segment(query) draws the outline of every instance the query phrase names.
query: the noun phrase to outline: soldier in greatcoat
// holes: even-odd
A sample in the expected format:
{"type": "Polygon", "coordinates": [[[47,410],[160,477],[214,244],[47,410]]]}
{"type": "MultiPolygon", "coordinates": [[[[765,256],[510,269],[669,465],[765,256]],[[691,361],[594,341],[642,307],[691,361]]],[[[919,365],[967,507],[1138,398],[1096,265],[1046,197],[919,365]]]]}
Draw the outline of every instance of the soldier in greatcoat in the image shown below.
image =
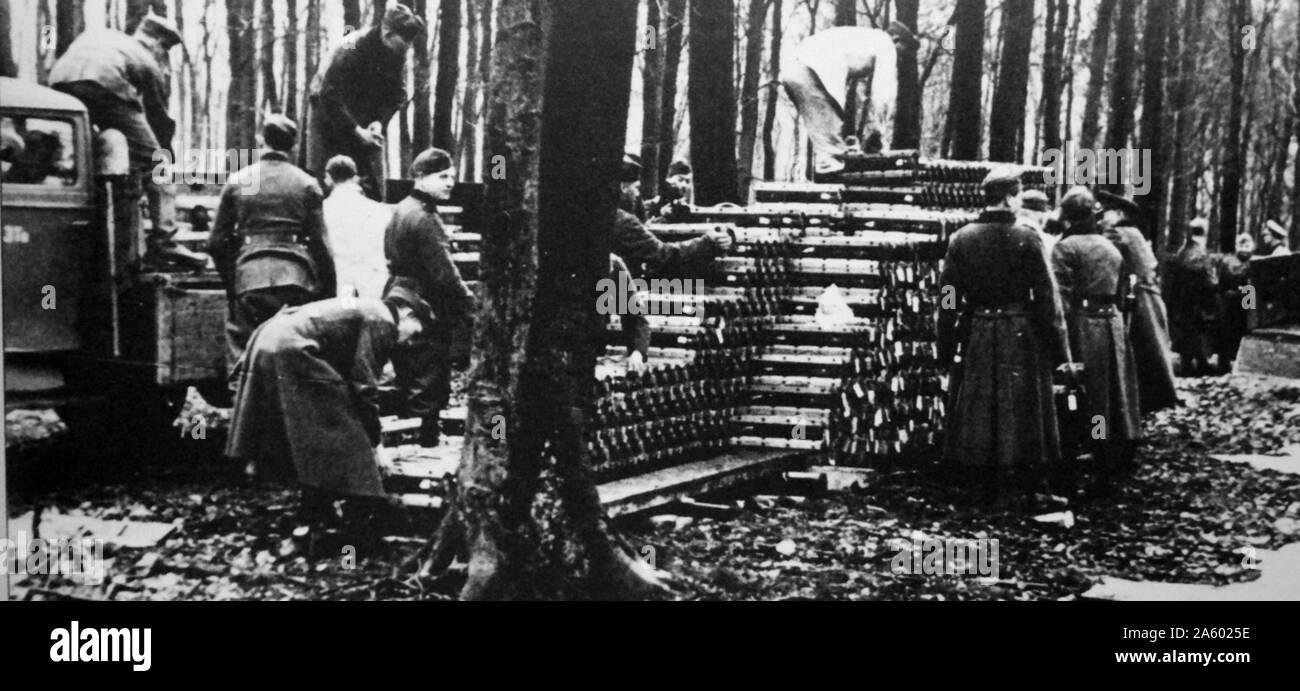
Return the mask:
{"type": "Polygon", "coordinates": [[[1038,232],[1017,222],[1021,189],[1019,169],[1005,165],[990,172],[982,183],[986,207],[976,222],[961,228],[951,237],[940,279],[944,299],[937,314],[936,332],[941,361],[954,363],[950,404],[945,425],[944,456],[963,481],[983,481],[988,492],[999,490],[999,478],[1034,484],[1061,464],[1056,408],[1053,396],[1052,370],[1070,359],[1060,300],[1038,232]]]}

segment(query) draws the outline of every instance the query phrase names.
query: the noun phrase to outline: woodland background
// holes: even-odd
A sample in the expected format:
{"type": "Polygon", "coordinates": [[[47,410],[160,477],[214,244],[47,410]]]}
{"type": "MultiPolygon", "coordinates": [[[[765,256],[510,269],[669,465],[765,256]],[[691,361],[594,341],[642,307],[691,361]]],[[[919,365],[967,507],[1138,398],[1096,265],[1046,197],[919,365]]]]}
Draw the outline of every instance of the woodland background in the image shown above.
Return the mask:
{"type": "MultiPolygon", "coordinates": [[[[1142,202],[1161,253],[1179,247],[1187,219],[1201,214],[1211,218],[1211,245],[1229,246],[1238,229],[1257,234],[1269,217],[1291,227],[1292,243],[1300,243],[1297,187],[1300,95],[1300,24],[1296,3],[1270,0],[641,0],[625,148],[641,152],[647,163],[643,187],[649,197],[672,158],[689,158],[693,140],[709,152],[735,152],[694,161],[698,202],[744,201],[751,179],[805,180],[809,155],[792,105],[775,80],[781,59],[809,34],[839,24],[886,26],[895,19],[916,30],[920,49],[900,54],[898,110],[889,132],[894,148],[920,148],[925,156],[1037,163],[1045,149],[1073,145],[1092,148],[1135,147],[1152,150],[1154,186],[1142,202]],[[709,123],[692,134],[692,110],[709,123]]],[[[299,117],[311,77],[348,30],[375,21],[388,0],[11,0],[6,62],[21,78],[43,81],[58,54],[86,27],[105,26],[130,30],[150,5],[179,24],[186,49],[173,51],[173,111],[178,114],[177,147],[219,149],[252,147],[262,114],[276,111],[299,117]]],[[[413,153],[433,144],[456,151],[464,180],[482,180],[487,76],[500,22],[497,0],[405,0],[431,27],[408,61],[410,103],[390,125],[390,164],[404,170],[413,153]]],[[[859,104],[869,97],[862,86],[854,98],[859,104]]]]}

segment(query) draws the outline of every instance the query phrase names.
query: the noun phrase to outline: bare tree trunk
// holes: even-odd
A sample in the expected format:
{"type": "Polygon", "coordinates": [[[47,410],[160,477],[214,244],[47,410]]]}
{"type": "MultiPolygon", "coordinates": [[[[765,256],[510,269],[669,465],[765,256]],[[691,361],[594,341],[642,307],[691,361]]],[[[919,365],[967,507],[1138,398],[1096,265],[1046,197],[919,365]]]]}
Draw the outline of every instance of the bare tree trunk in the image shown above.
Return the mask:
{"type": "Polygon", "coordinates": [[[740,144],[738,155],[738,185],[741,199],[748,199],[750,184],[754,177],[753,162],[758,132],[759,83],[764,34],[764,22],[767,5],[767,0],[750,0],[748,11],[746,34],[745,69],[741,91],[740,144]]]}
{"type": "Polygon", "coordinates": [[[274,69],[276,63],[274,59],[275,32],[274,19],[274,0],[261,0],[258,35],[260,72],[262,97],[261,103],[265,104],[270,112],[280,112],[279,102],[274,69]]]}
{"type": "Polygon", "coordinates": [[[1015,162],[1019,160],[1018,151],[1023,135],[1029,71],[1029,53],[1034,24],[1033,17],[1033,0],[1004,0],[1002,25],[1005,29],[1005,40],[1000,60],[998,84],[993,99],[990,121],[989,160],[1015,162]]]}
{"type": "Polygon", "coordinates": [[[346,28],[350,26],[353,31],[363,28],[361,22],[361,14],[359,0],[343,0],[343,19],[345,26],[345,32],[351,32],[346,28]]]}
{"type": "Polygon", "coordinates": [[[732,20],[734,13],[734,0],[691,0],[691,28],[689,36],[690,61],[688,67],[688,101],[691,126],[691,158],[694,171],[695,200],[698,205],[710,205],[726,202],[739,202],[736,184],[735,129],[736,103],[732,76],[734,35],[732,20]]]}
{"type": "Polygon", "coordinates": [[[485,292],[476,323],[464,448],[455,498],[439,531],[434,556],[451,554],[440,546],[460,542],[468,553],[468,578],[460,594],[465,599],[607,598],[643,595],[656,583],[650,574],[614,545],[587,464],[583,434],[595,354],[579,333],[591,333],[597,321],[591,297],[598,279],[608,270],[608,226],[616,199],[615,183],[625,127],[635,32],[636,0],[613,0],[595,4],[558,0],[541,4],[527,0],[501,0],[501,36],[494,57],[488,140],[490,154],[504,156],[513,174],[488,182],[488,206],[496,222],[484,237],[481,256],[485,292]],[[498,419],[506,420],[506,434],[499,440],[492,433],[498,419]],[[575,128],[591,136],[574,137],[575,128]],[[589,78],[572,79],[580,71],[589,78]]]}
{"type": "MultiPolygon", "coordinates": [[[[1297,154],[1293,175],[1293,187],[1290,237],[1292,250],[1300,250],[1300,154],[1297,154]]],[[[1296,54],[1293,60],[1293,77],[1292,81],[1293,95],[1293,108],[1292,112],[1297,114],[1294,119],[1296,140],[1300,143],[1300,21],[1297,21],[1296,54]]]]}
{"type": "Polygon", "coordinates": [[[1069,0],[1047,0],[1047,19],[1043,68],[1043,149],[1052,150],[1061,148],[1061,97],[1063,64],[1069,17],[1069,0]]]}
{"type": "Polygon", "coordinates": [[[380,26],[387,7],[387,0],[373,0],[371,26],[380,26]]]}
{"type": "Polygon", "coordinates": [[[301,114],[299,110],[298,93],[299,89],[298,66],[298,50],[299,36],[297,28],[298,24],[298,5],[297,0],[286,0],[286,16],[289,22],[284,44],[285,78],[285,88],[284,111],[288,116],[301,123],[301,114]]]}
{"type": "Polygon", "coordinates": [[[1182,245],[1184,232],[1195,196],[1193,171],[1197,164],[1192,154],[1200,150],[1200,146],[1194,146],[1188,140],[1193,130],[1193,115],[1190,101],[1196,76],[1196,56],[1199,51],[1198,36],[1204,0],[1185,0],[1181,30],[1181,50],[1176,53],[1179,64],[1177,81],[1171,93],[1171,103],[1175,124],[1173,138],[1173,167],[1169,217],[1169,233],[1166,246],[1169,250],[1176,250],[1182,245]]]}
{"type": "Polygon", "coordinates": [[[10,0],[0,0],[0,76],[17,78],[18,70],[13,57],[11,23],[10,0]]]}
{"type": "Polygon", "coordinates": [[[226,148],[252,149],[256,146],[255,133],[257,119],[256,68],[256,40],[254,24],[254,0],[227,0],[226,7],[230,68],[230,86],[227,92],[226,125],[226,148]]]}
{"type": "MultiPolygon", "coordinates": [[[[430,147],[432,135],[430,91],[430,79],[431,69],[429,44],[430,36],[426,36],[416,41],[413,50],[413,80],[412,149],[416,152],[422,152],[430,147]]],[[[427,0],[415,0],[414,11],[421,19],[428,20],[427,0]]]]}
{"type": "MultiPolygon", "coordinates": [[[[922,109],[921,100],[923,87],[918,78],[918,52],[916,47],[908,47],[898,51],[897,66],[897,95],[892,146],[896,149],[911,149],[920,147],[922,109]]],[[[914,34],[918,34],[918,16],[919,0],[896,0],[897,20],[908,28],[914,34]]]]}
{"type": "Polygon", "coordinates": [[[152,9],[155,14],[162,16],[168,16],[168,9],[166,0],[127,0],[126,7],[126,20],[124,26],[124,31],[129,34],[133,32],[143,17],[152,9]]]}
{"type": "Polygon", "coordinates": [[[321,31],[320,0],[305,0],[307,8],[304,47],[305,82],[309,89],[319,69],[320,57],[321,31]]]}
{"type": "Polygon", "coordinates": [[[74,39],[85,30],[83,2],[76,0],[57,0],[56,7],[56,56],[61,56],[74,39]]]}
{"type": "MultiPolygon", "coordinates": [[[[859,87],[860,89],[862,80],[855,80],[850,82],[845,92],[844,113],[844,124],[841,136],[858,136],[859,87]]],[[[857,15],[856,0],[835,0],[835,7],[834,26],[857,26],[857,15]]]]}
{"type": "Polygon", "coordinates": [[[958,0],[953,17],[956,28],[956,33],[948,114],[948,126],[951,132],[951,156],[956,159],[975,160],[980,158],[982,126],[982,105],[981,101],[983,66],[984,19],[985,5],[984,0],[958,0]]]}
{"type": "Polygon", "coordinates": [[[466,62],[464,92],[459,115],[461,123],[459,149],[457,153],[461,164],[460,168],[463,179],[472,179],[472,163],[476,153],[475,121],[477,96],[479,87],[478,50],[479,8],[475,0],[466,0],[464,21],[466,42],[466,62]]]}
{"type": "Polygon", "coordinates": [[[662,145],[659,138],[661,132],[660,119],[662,113],[664,86],[663,82],[666,48],[664,38],[667,33],[660,12],[661,0],[645,0],[646,10],[646,25],[638,34],[638,42],[647,49],[642,74],[642,137],[640,153],[642,159],[641,188],[645,197],[654,196],[658,191],[659,182],[656,178],[660,168],[659,161],[662,145]],[[641,38],[648,35],[653,37],[653,43],[649,44],[641,38]]]}
{"type": "Polygon", "coordinates": [[[449,151],[456,150],[453,130],[454,104],[459,76],[459,45],[461,26],[461,0],[445,0],[440,3],[438,41],[438,65],[434,96],[432,139],[433,146],[449,151]]]}
{"type": "MultiPolygon", "coordinates": [[[[1228,35],[1231,64],[1229,77],[1230,101],[1224,141],[1223,182],[1219,191],[1220,251],[1233,252],[1237,227],[1237,215],[1240,198],[1242,166],[1241,146],[1244,93],[1245,48],[1239,31],[1229,31],[1228,35]]],[[[1232,26],[1241,27],[1247,26],[1251,20],[1249,0],[1231,0],[1232,26]]]]}
{"type": "Polygon", "coordinates": [[[779,83],[782,31],[782,0],[772,0],[772,24],[770,50],[770,80],[765,108],[762,139],[764,149],[763,176],[765,180],[775,180],[777,154],[774,138],[774,127],[781,88],[779,83]]]}
{"type": "MultiPolygon", "coordinates": [[[[1128,147],[1134,124],[1135,100],[1133,94],[1136,43],[1135,35],[1137,0],[1120,0],[1119,13],[1116,25],[1114,68],[1111,77],[1111,93],[1109,105],[1109,120],[1105,139],[1107,148],[1118,150],[1128,147]]],[[[1120,193],[1123,187],[1122,180],[1110,180],[1111,188],[1120,193]]]]}
{"type": "Polygon", "coordinates": [[[1070,26],[1069,48],[1065,62],[1066,66],[1066,103],[1064,115],[1064,132],[1063,141],[1070,141],[1073,136],[1073,119],[1075,96],[1075,79],[1076,73],[1075,64],[1078,53],[1079,39],[1079,28],[1081,12],[1081,0],[1074,0],[1074,4],[1070,26]]]}
{"type": "Polygon", "coordinates": [[[678,74],[683,46],[683,39],[686,20],[686,0],[665,0],[666,4],[661,7],[662,22],[666,29],[660,33],[661,37],[667,37],[659,43],[664,52],[661,106],[658,141],[660,149],[655,184],[660,184],[666,177],[667,169],[675,154],[678,126],[676,107],[678,74]]]}
{"type": "Polygon", "coordinates": [[[1138,199],[1143,215],[1143,229],[1156,247],[1162,246],[1164,206],[1167,177],[1163,121],[1163,100],[1164,96],[1166,33],[1171,19],[1170,5],[1162,2],[1148,2],[1145,16],[1143,42],[1143,91],[1139,149],[1151,151],[1152,170],[1147,171],[1151,186],[1150,191],[1138,199]]]}
{"type": "Polygon", "coordinates": [[[1109,41],[1116,0],[1100,0],[1097,12],[1097,21],[1094,27],[1092,37],[1092,52],[1090,56],[1088,85],[1081,129],[1080,147],[1095,148],[1100,141],[1102,93],[1105,85],[1106,67],[1109,54],[1109,41]]]}

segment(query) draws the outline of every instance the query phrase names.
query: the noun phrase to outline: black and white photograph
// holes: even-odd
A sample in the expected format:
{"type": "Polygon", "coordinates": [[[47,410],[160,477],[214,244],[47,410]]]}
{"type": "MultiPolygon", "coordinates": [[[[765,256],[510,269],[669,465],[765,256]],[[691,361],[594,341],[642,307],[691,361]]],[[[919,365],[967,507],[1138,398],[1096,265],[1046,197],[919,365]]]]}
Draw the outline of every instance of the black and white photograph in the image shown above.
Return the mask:
{"type": "MultiPolygon", "coordinates": [[[[0,133],[5,443],[0,478],[0,596],[16,609],[133,601],[1043,601],[1065,618],[1105,601],[1107,613],[1152,602],[1300,602],[1300,6],[1285,0],[0,0],[0,133]]],[[[1119,631],[1103,642],[1115,666],[1181,646],[1170,663],[1250,666],[1251,630],[1231,621],[1194,618],[1119,631]]],[[[37,631],[54,661],[79,659],[95,628],[37,631]]]]}

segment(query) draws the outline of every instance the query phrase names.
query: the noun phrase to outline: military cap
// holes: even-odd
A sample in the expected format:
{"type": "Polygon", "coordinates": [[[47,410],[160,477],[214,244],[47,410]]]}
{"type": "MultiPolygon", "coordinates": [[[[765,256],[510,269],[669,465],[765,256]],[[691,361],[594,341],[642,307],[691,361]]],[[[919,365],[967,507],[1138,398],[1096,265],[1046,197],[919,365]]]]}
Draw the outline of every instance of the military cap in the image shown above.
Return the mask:
{"type": "Polygon", "coordinates": [[[1098,191],[1097,197],[1103,208],[1108,209],[1120,210],[1130,215],[1135,216],[1140,213],[1140,207],[1129,197],[1107,191],[1098,191]]]}
{"type": "Polygon", "coordinates": [[[1035,189],[1026,191],[1021,195],[1022,205],[1025,209],[1041,212],[1047,212],[1050,208],[1050,203],[1046,193],[1035,189]]]}
{"type": "Polygon", "coordinates": [[[622,162],[619,180],[625,183],[635,182],[639,180],[642,168],[641,160],[639,155],[632,153],[625,153],[622,162]]]}
{"type": "Polygon", "coordinates": [[[382,27],[410,41],[425,31],[425,23],[408,7],[399,3],[391,3],[386,9],[382,22],[382,27]]]}
{"type": "Polygon", "coordinates": [[[182,38],[175,24],[165,17],[155,14],[151,9],[141,20],[136,30],[160,41],[163,48],[167,49],[182,42],[182,38]]]}
{"type": "Polygon", "coordinates": [[[421,152],[414,160],[411,165],[410,170],[412,177],[420,177],[444,171],[452,166],[451,156],[447,151],[434,147],[421,152]]]}
{"type": "Polygon", "coordinates": [[[293,120],[282,114],[268,114],[264,120],[262,130],[263,142],[270,148],[281,151],[286,151],[292,149],[298,139],[298,127],[293,120]]]}
{"type": "Polygon", "coordinates": [[[674,160],[669,164],[667,171],[667,177],[673,177],[679,175],[692,175],[692,169],[688,162],[680,160],[674,160]]]}
{"type": "Polygon", "coordinates": [[[987,174],[982,183],[986,203],[995,203],[1000,201],[1006,196],[1020,193],[1022,188],[1021,179],[1021,172],[1018,167],[1010,165],[1001,165],[994,168],[987,174]]]}
{"type": "Polygon", "coordinates": [[[1288,236],[1287,230],[1279,223],[1271,219],[1266,222],[1266,232],[1270,235],[1280,240],[1286,240],[1288,236]]]}
{"type": "Polygon", "coordinates": [[[890,23],[887,31],[892,37],[906,48],[915,48],[919,47],[919,40],[911,30],[905,25],[900,22],[895,20],[890,23]]]}
{"type": "Polygon", "coordinates": [[[1096,202],[1092,192],[1085,187],[1077,186],[1069,190],[1061,201],[1060,206],[1061,218],[1066,221],[1075,222],[1090,219],[1094,216],[1096,208],[1096,202]]]}
{"type": "Polygon", "coordinates": [[[436,321],[431,306],[411,289],[396,283],[388,290],[383,299],[384,303],[389,303],[393,305],[406,307],[412,310],[417,318],[420,319],[426,329],[432,329],[436,321]]]}

